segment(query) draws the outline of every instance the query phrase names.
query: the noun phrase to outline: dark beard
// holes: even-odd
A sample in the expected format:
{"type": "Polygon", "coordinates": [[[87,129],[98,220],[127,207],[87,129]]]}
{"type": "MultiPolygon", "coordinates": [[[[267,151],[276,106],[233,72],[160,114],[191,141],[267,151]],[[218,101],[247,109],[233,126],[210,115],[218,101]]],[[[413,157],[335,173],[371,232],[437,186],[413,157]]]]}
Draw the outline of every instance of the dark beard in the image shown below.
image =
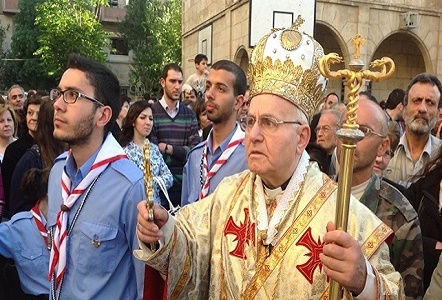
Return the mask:
{"type": "Polygon", "coordinates": [[[72,137],[68,137],[64,139],[63,140],[63,141],[68,143],[70,147],[71,146],[81,146],[87,144],[90,138],[90,136],[93,130],[93,121],[96,109],[94,109],[94,111],[88,116],[83,119],[79,125],[78,129],[75,131],[75,135],[72,137]]]}

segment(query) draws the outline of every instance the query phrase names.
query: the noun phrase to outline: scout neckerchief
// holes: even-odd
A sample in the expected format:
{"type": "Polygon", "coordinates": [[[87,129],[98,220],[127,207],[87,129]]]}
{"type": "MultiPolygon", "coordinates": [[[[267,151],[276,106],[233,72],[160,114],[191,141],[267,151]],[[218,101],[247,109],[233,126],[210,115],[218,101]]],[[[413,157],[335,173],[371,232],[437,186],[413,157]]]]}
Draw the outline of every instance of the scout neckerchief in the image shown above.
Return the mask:
{"type": "Polygon", "coordinates": [[[241,129],[240,126],[236,126],[235,132],[228,144],[225,150],[216,162],[209,171],[208,167],[207,156],[209,138],[206,142],[204,147],[202,159],[201,177],[201,181],[202,186],[200,196],[200,200],[207,196],[209,192],[210,182],[211,179],[229,158],[233,152],[234,152],[238,145],[242,143],[244,139],[244,133],[241,129]]]}
{"type": "Polygon", "coordinates": [[[43,222],[41,216],[41,212],[39,208],[40,200],[38,200],[34,207],[31,209],[31,213],[38,229],[44,240],[46,246],[48,246],[48,236],[47,232],[46,227],[43,222]]]}
{"type": "MultiPolygon", "coordinates": [[[[76,201],[99,175],[104,171],[109,164],[126,156],[123,150],[114,138],[110,138],[112,135],[108,135],[97,155],[97,156],[89,172],[76,188],[71,191],[71,182],[64,170],[63,172],[61,181],[62,189],[62,195],[63,203],[60,210],[57,215],[56,221],[55,232],[52,240],[52,244],[50,256],[49,275],[49,280],[51,280],[55,274],[55,288],[57,289],[65,273],[67,250],[66,250],[68,234],[68,211],[72,208],[76,201]]],[[[71,154],[70,150],[66,159],[67,160],[71,154]]]]}

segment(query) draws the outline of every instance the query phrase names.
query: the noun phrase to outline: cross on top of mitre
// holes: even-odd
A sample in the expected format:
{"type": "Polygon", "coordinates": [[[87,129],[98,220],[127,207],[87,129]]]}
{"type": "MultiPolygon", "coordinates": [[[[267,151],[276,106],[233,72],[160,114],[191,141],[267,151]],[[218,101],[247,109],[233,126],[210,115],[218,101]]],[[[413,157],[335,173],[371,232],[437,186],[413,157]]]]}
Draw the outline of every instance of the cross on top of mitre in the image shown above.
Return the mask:
{"type": "Polygon", "coordinates": [[[305,21],[302,17],[301,15],[298,15],[297,19],[295,21],[292,26],[294,28],[297,30],[299,30],[300,27],[305,21]]]}
{"type": "Polygon", "coordinates": [[[360,47],[364,45],[366,41],[359,33],[357,33],[354,38],[351,39],[351,41],[355,48],[354,57],[354,59],[359,59],[360,57],[360,47]]]}

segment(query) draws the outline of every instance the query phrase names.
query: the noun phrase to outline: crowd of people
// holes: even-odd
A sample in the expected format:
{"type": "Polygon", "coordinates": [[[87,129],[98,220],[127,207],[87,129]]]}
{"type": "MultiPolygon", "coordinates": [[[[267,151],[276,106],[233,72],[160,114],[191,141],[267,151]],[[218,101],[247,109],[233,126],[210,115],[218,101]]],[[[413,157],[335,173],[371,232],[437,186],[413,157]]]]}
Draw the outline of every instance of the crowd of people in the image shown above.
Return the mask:
{"type": "Polygon", "coordinates": [[[100,63],[76,54],[71,55],[58,86],[49,92],[25,91],[17,84],[10,88],[5,103],[0,104],[0,299],[226,299],[321,299],[327,296],[331,279],[342,285],[344,298],[369,299],[439,299],[442,288],[442,154],[440,102],[442,84],[436,76],[426,73],[417,74],[406,87],[394,89],[385,101],[379,102],[368,90],[360,93],[355,119],[364,137],[355,146],[347,233],[335,227],[334,220],[342,148],[338,133],[348,114],[342,96],[335,93],[324,94],[327,82],[317,69],[324,50],[312,37],[293,28],[274,30],[263,37],[252,52],[248,75],[231,60],[218,60],[208,67],[208,57],[201,53],[195,57],[195,72],[184,82],[182,68],[176,62],[165,65],[159,81],[163,93],[158,101],[133,100],[121,95],[118,80],[112,72],[100,63]],[[146,206],[145,152],[148,148],[154,207],[146,206]]]}

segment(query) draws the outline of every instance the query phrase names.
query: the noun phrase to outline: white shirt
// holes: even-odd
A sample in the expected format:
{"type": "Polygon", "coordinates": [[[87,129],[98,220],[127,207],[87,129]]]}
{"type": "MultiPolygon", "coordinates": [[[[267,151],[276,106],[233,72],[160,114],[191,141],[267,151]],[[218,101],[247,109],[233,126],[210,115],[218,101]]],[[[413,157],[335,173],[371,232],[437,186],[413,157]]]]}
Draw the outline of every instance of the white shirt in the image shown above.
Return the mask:
{"type": "Polygon", "coordinates": [[[415,161],[412,160],[405,133],[401,138],[393,157],[384,172],[385,177],[403,186],[407,187],[418,179],[415,175],[420,175],[422,172],[425,166],[437,153],[437,151],[442,144],[441,140],[432,135],[430,135],[424,148],[419,158],[415,161]]]}
{"type": "Polygon", "coordinates": [[[163,95],[163,97],[159,100],[160,103],[163,107],[168,115],[172,118],[174,118],[178,113],[179,109],[179,105],[180,101],[175,101],[175,105],[176,105],[174,109],[170,109],[165,100],[163,95]]]}

